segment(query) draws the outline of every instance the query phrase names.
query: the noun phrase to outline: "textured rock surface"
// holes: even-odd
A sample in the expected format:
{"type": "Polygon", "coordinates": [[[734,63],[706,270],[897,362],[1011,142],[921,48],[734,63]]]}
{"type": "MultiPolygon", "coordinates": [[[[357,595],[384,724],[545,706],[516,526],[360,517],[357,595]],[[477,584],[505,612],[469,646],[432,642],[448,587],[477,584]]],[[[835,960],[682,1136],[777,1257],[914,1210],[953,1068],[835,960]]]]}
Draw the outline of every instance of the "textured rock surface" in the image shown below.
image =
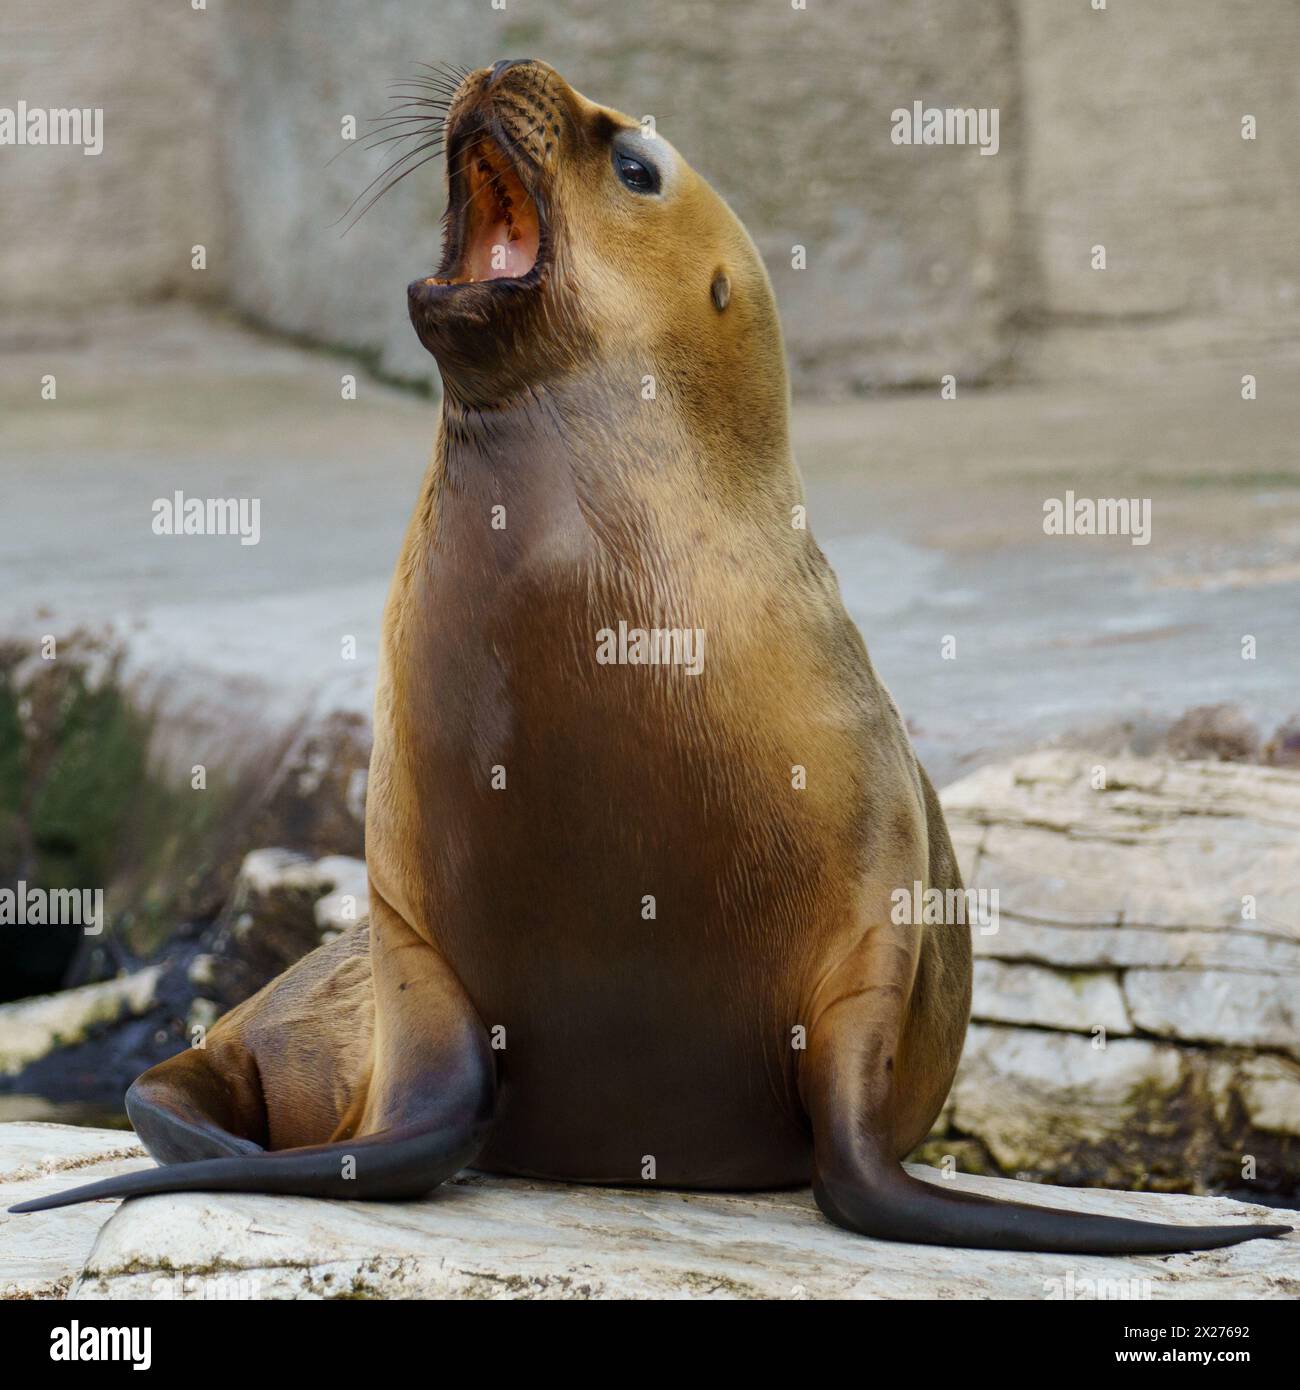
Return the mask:
{"type": "Polygon", "coordinates": [[[1168,971],[1132,969],[1124,975],[1124,988],[1138,1028],[1156,1035],[1193,1041],[1283,1050],[1300,1058],[1300,979],[1295,975],[1221,969],[1168,971]]]}
{"type": "Polygon", "coordinates": [[[1046,969],[1036,965],[1003,962],[995,959],[978,959],[974,966],[973,990],[980,1016],[1007,1022],[1069,1031],[1088,1032],[1101,1025],[1109,1034],[1126,1034],[1133,1031],[1117,974],[1105,972],[1069,973],[1046,969]]]}
{"type": "MultiPolygon", "coordinates": [[[[0,1216],[0,1286],[15,1296],[57,1296],[79,1269],[71,1296],[86,1299],[181,1297],[355,1297],[1028,1298],[1276,1298],[1300,1296],[1300,1237],[1253,1242],[1227,1250],[1169,1257],[1071,1257],[941,1249],[866,1240],[836,1229],[819,1215],[807,1191],[755,1194],[694,1194],[595,1188],[492,1178],[466,1173],[423,1202],[395,1206],[236,1195],[176,1195],[137,1200],[120,1206],[91,1246],[92,1234],[115,1204],[100,1203],[25,1217],[0,1216]]],[[[78,1179],[132,1165],[128,1137],[112,1131],[68,1130],[60,1126],[0,1125],[0,1168],[9,1176],[1,1194],[10,1202],[73,1179],[66,1169],[75,1161],[78,1179]]],[[[959,1175],[951,1180],[960,1188],[1090,1211],[1177,1222],[1276,1220],[1278,1213],[1224,1199],[1060,1190],[959,1175]]],[[[916,1169],[923,1177],[942,1182],[933,1170],[916,1169]]]]}
{"type": "Polygon", "coordinates": [[[204,949],[189,965],[188,972],[196,1003],[208,1003],[212,1018],[246,998],[314,948],[368,915],[368,885],[364,860],[336,854],[317,859],[279,848],[253,851],[245,857],[227,903],[213,929],[205,936],[204,949]]]}
{"type": "Polygon", "coordinates": [[[966,1161],[984,1147],[988,1170],[1135,1187],[1221,1187],[1295,1193],[1300,1163],[1300,937],[1294,888],[1300,881],[1300,775],[1240,764],[1114,758],[1058,749],[988,767],[945,790],[942,798],[969,885],[999,893],[999,930],[973,936],[977,956],[972,1026],[944,1128],[923,1150],[928,1157],[959,1143],[966,1161]]]}
{"type": "Polygon", "coordinates": [[[32,1122],[0,1125],[0,1299],[63,1298],[79,1274],[101,1226],[113,1213],[118,1204],[100,1201],[62,1210],[59,1221],[41,1223],[7,1213],[9,1205],[67,1187],[125,1172],[150,1162],[133,1134],[126,1132],[32,1122]]]}

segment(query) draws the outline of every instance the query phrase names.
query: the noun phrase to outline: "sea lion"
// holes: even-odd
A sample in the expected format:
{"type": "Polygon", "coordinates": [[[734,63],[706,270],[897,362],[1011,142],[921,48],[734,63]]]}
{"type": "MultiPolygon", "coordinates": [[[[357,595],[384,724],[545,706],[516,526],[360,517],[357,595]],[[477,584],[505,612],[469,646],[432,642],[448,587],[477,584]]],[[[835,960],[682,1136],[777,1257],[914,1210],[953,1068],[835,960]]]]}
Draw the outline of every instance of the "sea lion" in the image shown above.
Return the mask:
{"type": "Polygon", "coordinates": [[[184,1190],[247,1190],[358,1198],[417,1197],[468,1163],[490,1171],[598,1183],[745,1189],[812,1182],[821,1211],[849,1230],[894,1240],[1024,1250],[1166,1252],[1283,1234],[1287,1226],[1172,1227],[993,1201],[914,1179],[898,1163],[930,1130],[958,1066],[972,984],[969,926],[897,922],[895,890],[962,887],[939,803],[808,529],[788,439],[785,355],[763,262],[735,215],[666,140],[576,93],[546,64],[525,59],[468,74],[447,111],[450,216],[442,269],[409,287],[412,324],[440,365],[446,392],[433,460],[406,537],[384,616],[367,817],[370,924],[318,950],[220,1021],[205,1044],[148,1071],[129,1090],[128,1113],[162,1166],[16,1207],[28,1211],[93,1197],[184,1190]]]}

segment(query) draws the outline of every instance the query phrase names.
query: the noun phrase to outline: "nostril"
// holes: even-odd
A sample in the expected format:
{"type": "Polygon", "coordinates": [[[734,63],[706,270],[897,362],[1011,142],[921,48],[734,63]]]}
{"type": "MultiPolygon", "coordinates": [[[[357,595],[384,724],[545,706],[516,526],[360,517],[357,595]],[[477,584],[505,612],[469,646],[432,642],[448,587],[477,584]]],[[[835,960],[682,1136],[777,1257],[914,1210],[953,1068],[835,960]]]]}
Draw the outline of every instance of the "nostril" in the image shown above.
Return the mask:
{"type": "Polygon", "coordinates": [[[512,67],[528,63],[529,59],[510,59],[497,61],[492,67],[488,87],[495,86],[506,71],[512,67]]]}

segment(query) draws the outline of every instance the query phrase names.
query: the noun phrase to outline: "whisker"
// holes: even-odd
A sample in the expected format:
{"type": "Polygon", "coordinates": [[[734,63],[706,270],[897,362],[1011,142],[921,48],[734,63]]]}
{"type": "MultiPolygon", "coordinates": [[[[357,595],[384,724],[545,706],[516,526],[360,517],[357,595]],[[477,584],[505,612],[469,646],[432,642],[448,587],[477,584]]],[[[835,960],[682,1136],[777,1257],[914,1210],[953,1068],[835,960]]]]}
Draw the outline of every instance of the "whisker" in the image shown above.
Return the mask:
{"type": "Polygon", "coordinates": [[[415,138],[428,132],[423,129],[407,131],[401,131],[384,135],[377,133],[372,136],[367,136],[363,148],[370,150],[377,149],[394,142],[415,138]]]}
{"type": "MultiPolygon", "coordinates": [[[[374,194],[349,222],[340,235],[346,235],[366,213],[370,211],[380,199],[407,176],[438,157],[441,153],[441,149],[434,149],[432,152],[394,177],[374,194]]],[[[349,209],[332,225],[337,225],[348,213],[349,209]]],[[[411,151],[412,155],[420,153],[420,150],[411,151]]]]}
{"type": "Polygon", "coordinates": [[[400,96],[405,95],[417,100],[449,104],[454,101],[455,93],[445,94],[439,89],[427,89],[417,85],[413,89],[405,84],[395,84],[386,89],[391,94],[400,96]]]}
{"type": "Polygon", "coordinates": [[[389,87],[404,86],[418,90],[430,92],[448,97],[452,97],[462,84],[443,84],[431,81],[418,75],[395,78],[390,82],[389,87]]]}
{"type": "Polygon", "coordinates": [[[397,141],[421,137],[426,135],[434,139],[441,139],[443,135],[443,121],[432,122],[422,117],[399,118],[402,123],[415,122],[414,128],[385,134],[383,129],[367,132],[359,138],[347,144],[327,161],[325,167],[329,167],[335,160],[352,148],[371,150],[379,148],[383,145],[397,141]]]}
{"type": "Polygon", "coordinates": [[[378,116],[366,118],[367,123],[382,122],[389,119],[404,118],[432,120],[445,118],[449,108],[431,107],[413,103],[401,103],[392,106],[378,116]],[[406,116],[401,115],[408,112],[406,116]]]}
{"type": "Polygon", "coordinates": [[[458,85],[470,76],[470,70],[459,65],[446,62],[436,66],[421,62],[417,62],[416,66],[425,70],[435,80],[454,83],[458,85]]]}
{"type": "Polygon", "coordinates": [[[443,151],[444,142],[441,132],[431,139],[399,156],[384,170],[367,184],[332,225],[336,225],[345,219],[375,185],[389,179],[352,220],[344,230],[344,234],[392,187],[415,168],[439,156],[443,151]],[[392,177],[403,164],[427,150],[431,151],[420,163],[392,177]]]}
{"type": "MultiPolygon", "coordinates": [[[[410,174],[446,153],[447,112],[453,103],[454,94],[470,71],[447,63],[441,69],[419,64],[434,76],[401,79],[401,83],[418,88],[416,92],[393,90],[397,102],[379,117],[367,118],[372,128],[359,143],[368,150],[413,139],[420,142],[400,154],[360,191],[332,226],[347,221],[341,235],[346,235],[387,193],[410,174]]],[[[448,171],[448,181],[467,174],[473,154],[474,145],[466,149],[457,167],[448,171]]],[[[513,143],[521,147],[546,125],[541,118],[521,137],[513,137],[513,143]]],[[[486,180],[465,203],[465,212],[485,190],[494,185],[495,179],[486,180]]],[[[449,206],[442,215],[443,225],[448,225],[452,211],[449,206]]],[[[531,204],[533,198],[525,185],[524,191],[531,204]]]]}

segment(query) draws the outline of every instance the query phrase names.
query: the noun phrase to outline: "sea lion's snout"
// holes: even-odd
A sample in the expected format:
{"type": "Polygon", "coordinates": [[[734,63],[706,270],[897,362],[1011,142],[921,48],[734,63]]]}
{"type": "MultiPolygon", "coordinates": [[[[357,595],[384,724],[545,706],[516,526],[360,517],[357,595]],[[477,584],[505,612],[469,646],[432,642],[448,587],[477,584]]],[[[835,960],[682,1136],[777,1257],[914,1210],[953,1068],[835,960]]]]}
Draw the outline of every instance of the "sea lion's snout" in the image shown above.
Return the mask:
{"type": "Polygon", "coordinates": [[[503,316],[522,307],[544,284],[551,258],[547,194],[557,160],[568,88],[547,65],[530,59],[506,59],[467,75],[451,100],[445,127],[448,205],[442,262],[435,274],[417,279],[407,288],[411,320],[422,342],[441,361],[466,352],[465,334],[501,328],[503,316]]]}
{"type": "Polygon", "coordinates": [[[493,86],[510,68],[526,65],[534,61],[530,59],[502,59],[494,63],[490,71],[489,86],[493,86]]]}
{"type": "Polygon", "coordinates": [[[446,123],[448,198],[447,234],[442,265],[438,273],[417,283],[433,288],[479,285],[489,281],[522,281],[541,266],[545,224],[545,185],[554,165],[562,112],[551,94],[558,77],[549,67],[529,59],[507,59],[468,75],[452,100],[446,123]]]}

